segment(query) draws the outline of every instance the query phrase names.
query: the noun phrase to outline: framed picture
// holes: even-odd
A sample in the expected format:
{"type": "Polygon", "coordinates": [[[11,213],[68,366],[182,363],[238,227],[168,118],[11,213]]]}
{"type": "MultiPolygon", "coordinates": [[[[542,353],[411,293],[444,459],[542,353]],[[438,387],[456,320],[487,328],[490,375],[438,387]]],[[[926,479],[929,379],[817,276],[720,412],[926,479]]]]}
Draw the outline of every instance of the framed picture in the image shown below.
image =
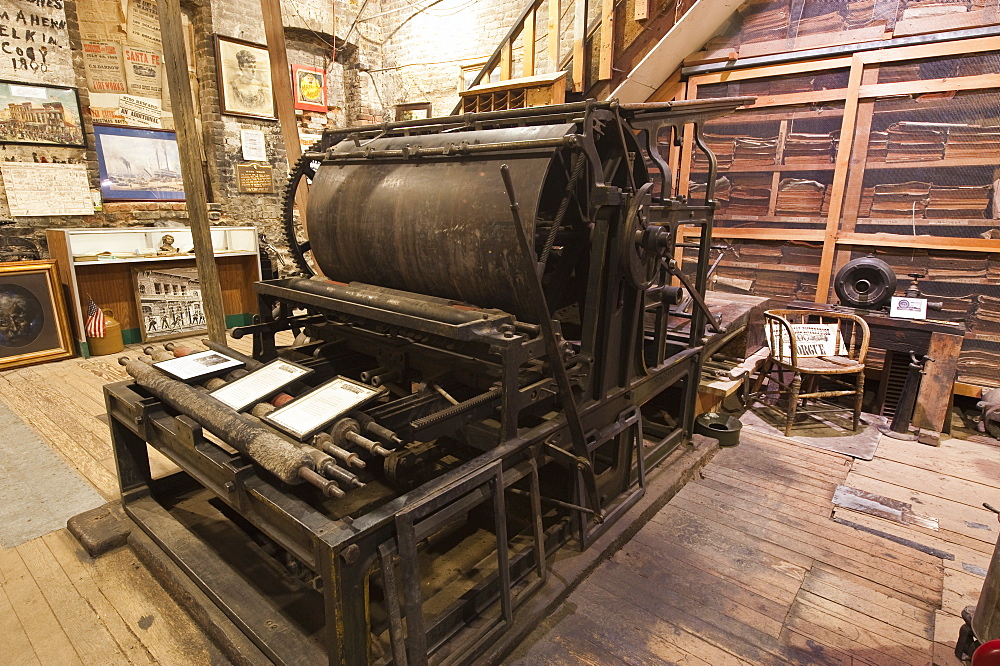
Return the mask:
{"type": "Polygon", "coordinates": [[[173,131],[94,125],[102,196],[104,200],[160,200],[181,201],[185,200],[176,135],[173,131]]]}
{"type": "Polygon", "coordinates": [[[394,106],[396,121],[404,121],[431,118],[431,102],[413,102],[411,103],[398,104],[394,106]]]}
{"type": "Polygon", "coordinates": [[[76,89],[63,87],[37,85],[0,81],[0,142],[5,143],[48,145],[86,147],[79,101],[76,89]]]}
{"type": "Polygon", "coordinates": [[[216,56],[222,113],[227,114],[272,119],[276,118],[271,78],[269,54],[265,46],[226,37],[216,36],[216,56]]]}
{"type": "Polygon", "coordinates": [[[302,110],[310,110],[324,112],[328,110],[326,98],[326,73],[324,69],[317,67],[305,65],[291,65],[294,100],[294,108],[302,110]]]}
{"type": "Polygon", "coordinates": [[[144,342],[197,334],[208,331],[204,313],[198,273],[196,267],[171,267],[151,269],[133,269],[133,279],[139,317],[141,335],[144,342]]]}
{"type": "Polygon", "coordinates": [[[72,334],[55,261],[27,261],[0,263],[0,370],[36,363],[72,357],[72,334]]]}

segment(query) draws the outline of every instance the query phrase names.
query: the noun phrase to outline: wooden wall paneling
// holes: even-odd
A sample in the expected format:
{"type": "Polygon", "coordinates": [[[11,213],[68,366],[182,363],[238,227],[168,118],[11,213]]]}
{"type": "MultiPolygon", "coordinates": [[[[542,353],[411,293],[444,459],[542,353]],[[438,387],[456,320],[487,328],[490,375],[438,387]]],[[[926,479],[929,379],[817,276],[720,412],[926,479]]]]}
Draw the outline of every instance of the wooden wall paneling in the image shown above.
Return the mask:
{"type": "MultiPolygon", "coordinates": [[[[138,328],[140,323],[137,309],[135,292],[132,275],[132,268],[149,269],[153,265],[142,263],[100,263],[94,262],[93,265],[77,265],[78,286],[83,307],[85,307],[88,296],[92,297],[98,306],[112,311],[115,318],[120,322],[122,329],[138,328]]],[[[194,261],[173,262],[170,267],[194,267],[194,261]]]]}
{"type": "Polygon", "coordinates": [[[854,135],[853,134],[858,109],[859,95],[864,69],[863,63],[857,57],[853,56],[841,129],[841,137],[836,156],[830,206],[825,229],[820,267],[818,274],[815,302],[822,303],[827,302],[832,278],[832,270],[838,230],[854,135]]]}
{"type": "Polygon", "coordinates": [[[219,257],[218,262],[223,299],[224,310],[227,315],[242,314],[246,313],[255,314],[258,308],[256,297],[253,287],[253,282],[259,279],[259,275],[255,256],[238,256],[236,257],[219,257]]]}

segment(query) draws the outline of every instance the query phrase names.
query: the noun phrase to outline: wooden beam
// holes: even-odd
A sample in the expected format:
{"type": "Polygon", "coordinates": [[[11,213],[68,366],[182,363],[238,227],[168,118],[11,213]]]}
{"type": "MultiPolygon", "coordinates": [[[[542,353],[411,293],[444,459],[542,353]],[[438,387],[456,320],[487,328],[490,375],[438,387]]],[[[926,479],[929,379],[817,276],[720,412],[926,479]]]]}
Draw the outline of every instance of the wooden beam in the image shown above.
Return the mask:
{"type": "Polygon", "coordinates": [[[708,74],[693,76],[690,80],[696,82],[698,86],[712,83],[729,82],[747,79],[805,73],[809,73],[822,70],[846,68],[851,67],[851,56],[843,56],[817,60],[788,63],[737,70],[729,70],[708,74]]]}
{"type": "MultiPolygon", "coordinates": [[[[292,92],[292,85],[280,8],[280,0],[260,0],[264,23],[265,33],[269,56],[271,77],[279,126],[281,130],[289,171],[302,155],[292,92]]],[[[308,199],[307,184],[303,178],[294,196],[302,229],[306,229],[306,215],[308,199]]]]}
{"type": "Polygon", "coordinates": [[[535,66],[536,14],[532,9],[525,18],[524,25],[521,36],[523,48],[522,75],[528,77],[533,75],[535,66]]]}
{"type": "Polygon", "coordinates": [[[159,18],[166,73],[177,140],[189,223],[191,228],[204,311],[210,339],[223,344],[226,339],[225,317],[218,268],[215,260],[208,214],[208,199],[202,164],[202,142],[196,123],[196,116],[188,71],[188,64],[184,46],[184,32],[181,18],[182,14],[179,0],[159,0],[159,18]]]}
{"type": "Polygon", "coordinates": [[[586,78],[585,45],[586,35],[586,22],[588,6],[588,0],[574,0],[574,27],[572,68],[573,82],[573,91],[578,92],[583,92],[586,78]]]}
{"type": "Polygon", "coordinates": [[[900,47],[883,50],[875,50],[863,52],[859,54],[865,64],[883,63],[942,56],[961,55],[1000,49],[1000,37],[993,36],[970,39],[951,40],[947,41],[900,47]]]}
{"type": "Polygon", "coordinates": [[[501,46],[500,67],[500,80],[504,81],[512,79],[512,43],[513,37],[501,46]]]}
{"type": "Polygon", "coordinates": [[[550,71],[558,71],[560,68],[560,62],[559,57],[560,51],[561,29],[561,4],[560,0],[548,0],[548,14],[547,37],[548,54],[550,71]]]}
{"type": "Polygon", "coordinates": [[[601,27],[601,42],[600,47],[598,80],[611,80],[614,53],[615,13],[614,0],[602,0],[601,27]]]}
{"type": "Polygon", "coordinates": [[[831,201],[824,234],[824,241],[818,275],[815,303],[827,303],[832,277],[832,269],[835,256],[837,234],[839,226],[852,148],[859,101],[859,90],[864,72],[864,65],[860,59],[855,56],[852,60],[839,143],[835,163],[835,168],[831,191],[831,201]]]}
{"type": "Polygon", "coordinates": [[[976,76],[954,77],[917,81],[877,84],[861,87],[859,95],[863,98],[893,96],[915,94],[996,88],[998,84],[997,74],[986,74],[976,76]]]}
{"type": "Polygon", "coordinates": [[[1000,252],[1000,240],[994,239],[970,238],[960,238],[933,236],[915,236],[881,233],[840,233],[836,240],[837,245],[854,246],[870,246],[942,250],[965,251],[987,253],[1000,252]]]}

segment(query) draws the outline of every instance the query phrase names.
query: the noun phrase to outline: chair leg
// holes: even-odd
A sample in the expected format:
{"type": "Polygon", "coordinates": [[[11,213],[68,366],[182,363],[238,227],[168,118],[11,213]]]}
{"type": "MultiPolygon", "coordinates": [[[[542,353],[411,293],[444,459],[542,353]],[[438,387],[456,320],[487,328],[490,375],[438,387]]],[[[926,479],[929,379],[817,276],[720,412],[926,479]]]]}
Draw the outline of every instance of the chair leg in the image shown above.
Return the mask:
{"type": "Polygon", "coordinates": [[[773,366],[773,361],[769,358],[763,362],[758,375],[753,385],[753,388],[750,395],[751,403],[760,399],[760,392],[764,381],[770,373],[773,366]]]}
{"type": "Polygon", "coordinates": [[[860,421],[860,415],[862,410],[864,390],[864,371],[858,373],[856,388],[857,392],[855,398],[853,424],[853,430],[857,432],[860,421]]]}
{"type": "Polygon", "coordinates": [[[783,435],[788,436],[792,427],[797,407],[798,399],[802,383],[801,376],[798,372],[795,372],[790,388],[788,407],[788,411],[783,435]]]}

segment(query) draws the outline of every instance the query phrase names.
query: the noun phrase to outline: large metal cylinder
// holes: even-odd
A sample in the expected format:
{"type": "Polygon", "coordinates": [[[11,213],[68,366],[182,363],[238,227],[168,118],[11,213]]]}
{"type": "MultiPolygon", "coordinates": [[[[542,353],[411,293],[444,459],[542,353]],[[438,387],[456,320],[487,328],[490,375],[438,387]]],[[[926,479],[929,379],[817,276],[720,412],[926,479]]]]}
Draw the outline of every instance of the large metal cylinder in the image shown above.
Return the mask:
{"type": "Polygon", "coordinates": [[[376,139],[361,147],[346,139],[334,148],[335,154],[439,148],[461,144],[510,144],[502,150],[447,157],[384,157],[326,160],[319,166],[311,188],[307,219],[310,242],[315,259],[327,278],[342,282],[360,282],[463,301],[482,307],[503,309],[521,318],[533,319],[533,309],[526,297],[528,290],[517,260],[518,247],[509,206],[498,170],[502,164],[509,164],[526,233],[532,239],[544,192],[560,194],[565,178],[565,165],[556,177],[560,182],[547,184],[560,139],[574,132],[574,123],[376,139]],[[547,146],[526,149],[510,142],[548,140],[547,146]]]}

